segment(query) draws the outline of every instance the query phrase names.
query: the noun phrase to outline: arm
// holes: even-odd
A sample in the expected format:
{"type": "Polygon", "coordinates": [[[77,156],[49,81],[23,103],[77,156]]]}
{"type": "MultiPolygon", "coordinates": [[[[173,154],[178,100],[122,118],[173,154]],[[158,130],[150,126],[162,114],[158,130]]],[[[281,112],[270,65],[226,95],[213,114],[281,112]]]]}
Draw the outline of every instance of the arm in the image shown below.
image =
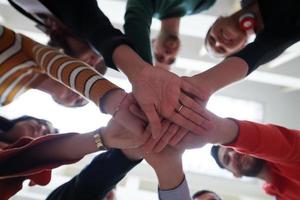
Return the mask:
{"type": "Polygon", "coordinates": [[[271,61],[277,57],[285,50],[290,46],[298,41],[298,39],[290,33],[279,33],[275,33],[270,30],[265,30],[258,34],[256,40],[248,45],[243,49],[239,52],[232,55],[225,59],[219,64],[204,72],[194,76],[191,78],[191,82],[197,87],[201,88],[206,91],[210,95],[222,88],[232,83],[242,79],[248,75],[261,65],[271,61]]]}
{"type": "Polygon", "coordinates": [[[237,57],[243,59],[248,65],[247,75],[248,75],[255,70],[261,65],[267,63],[276,58],[280,55],[289,47],[300,40],[297,34],[294,33],[299,30],[294,30],[297,28],[284,27],[280,28],[284,31],[278,30],[274,30],[274,27],[270,27],[265,27],[263,31],[258,34],[254,42],[248,44],[245,48],[229,57],[237,57]]]}
{"type": "Polygon", "coordinates": [[[247,121],[235,121],[237,124],[239,129],[237,137],[231,137],[235,138],[232,143],[226,143],[225,141],[226,146],[233,147],[238,151],[242,153],[254,155],[262,159],[270,161],[284,164],[291,163],[299,163],[300,157],[298,150],[300,147],[300,131],[288,129],[280,126],[267,124],[266,125],[247,121]]]}
{"type": "Polygon", "coordinates": [[[126,7],[125,20],[124,29],[126,36],[131,42],[135,48],[136,52],[140,55],[142,59],[151,64],[152,64],[151,46],[150,39],[150,27],[152,22],[153,8],[152,2],[150,1],[128,0],[126,7]]]}
{"type": "Polygon", "coordinates": [[[130,104],[136,104],[135,100],[130,93],[128,96],[123,90],[107,80],[99,73],[85,63],[61,53],[57,50],[37,43],[30,39],[24,36],[22,36],[24,47],[24,51],[41,67],[41,71],[53,79],[63,84],[78,93],[93,101],[96,105],[100,107],[102,111],[113,115],[118,108],[120,108],[115,118],[121,125],[133,132],[137,132],[142,133],[144,130],[144,121],[141,120],[135,117],[129,112],[128,108],[130,104]]]}
{"type": "Polygon", "coordinates": [[[219,117],[211,113],[210,117],[213,125],[212,129],[211,129],[202,135],[187,134],[176,146],[184,149],[188,148],[201,147],[207,143],[220,144],[234,148],[242,153],[254,155],[259,158],[273,162],[284,163],[294,163],[300,161],[300,157],[298,150],[300,147],[300,131],[288,129],[283,127],[268,124],[266,125],[253,122],[228,119],[219,117]]]}
{"type": "Polygon", "coordinates": [[[175,123],[197,133],[201,131],[207,125],[203,122],[195,122],[197,125],[191,122],[196,113],[201,114],[200,118],[203,118],[201,110],[197,103],[190,99],[187,103],[187,96],[184,92],[190,93],[196,96],[200,99],[206,99],[206,95],[190,86],[189,84],[173,74],[153,67],[141,59],[128,45],[127,41],[122,34],[118,30],[114,29],[108,19],[97,6],[95,1],[73,0],[54,1],[46,0],[41,1],[60,19],[75,32],[83,34],[77,34],[84,38],[96,47],[99,46],[99,50],[106,60],[107,64],[113,63],[121,69],[127,76],[133,86],[133,94],[141,108],[145,113],[152,129],[152,133],[154,137],[158,136],[161,132],[160,115],[171,120],[175,123]],[[185,105],[187,112],[180,114],[176,112],[176,108],[180,107],[180,102],[185,105]]]}
{"type": "Polygon", "coordinates": [[[132,160],[128,158],[126,154],[123,153],[119,150],[112,150],[105,153],[100,154],[94,158],[92,162],[76,176],[68,182],[62,185],[52,192],[47,198],[47,200],[84,200],[88,199],[93,200],[102,199],[106,194],[109,191],[135,166],[141,162],[141,159],[136,160],[132,160]]]}
{"type": "Polygon", "coordinates": [[[153,153],[147,154],[144,157],[148,163],[152,166],[155,171],[159,181],[159,196],[161,200],[173,199],[184,200],[191,200],[189,193],[188,187],[185,180],[182,165],[182,151],[169,147],[167,147],[161,152],[157,154],[153,153]]]}
{"type": "Polygon", "coordinates": [[[115,68],[116,64],[113,60],[112,57],[114,51],[119,45],[124,44],[129,45],[128,41],[125,37],[120,30],[114,28],[109,20],[103,13],[99,8],[96,0],[84,1],[86,0],[40,0],[47,8],[78,36],[83,39],[84,39],[94,46],[103,56],[107,65],[110,67],[115,68]]]}
{"type": "Polygon", "coordinates": [[[111,120],[107,127],[85,134],[74,134],[74,133],[43,136],[36,139],[25,138],[10,146],[7,150],[0,153],[1,165],[0,175],[2,178],[8,176],[18,176],[21,174],[32,173],[42,169],[51,169],[60,165],[71,163],[77,161],[87,154],[95,152],[99,150],[96,144],[95,135],[101,135],[103,144],[108,148],[130,148],[137,147],[143,144],[149,136],[147,133],[137,134],[132,133],[121,126],[116,121],[111,120]],[[29,160],[32,162],[27,162],[29,160]]]}

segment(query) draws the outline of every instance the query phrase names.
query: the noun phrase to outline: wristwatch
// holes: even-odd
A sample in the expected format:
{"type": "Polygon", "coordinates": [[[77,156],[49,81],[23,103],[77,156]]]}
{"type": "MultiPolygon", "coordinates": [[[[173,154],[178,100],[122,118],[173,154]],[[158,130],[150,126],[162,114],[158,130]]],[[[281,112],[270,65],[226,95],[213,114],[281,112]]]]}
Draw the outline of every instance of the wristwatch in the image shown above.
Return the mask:
{"type": "Polygon", "coordinates": [[[101,129],[98,129],[94,135],[93,134],[94,141],[96,145],[96,147],[100,150],[107,150],[107,149],[104,144],[101,135],[102,134],[101,129]]]}

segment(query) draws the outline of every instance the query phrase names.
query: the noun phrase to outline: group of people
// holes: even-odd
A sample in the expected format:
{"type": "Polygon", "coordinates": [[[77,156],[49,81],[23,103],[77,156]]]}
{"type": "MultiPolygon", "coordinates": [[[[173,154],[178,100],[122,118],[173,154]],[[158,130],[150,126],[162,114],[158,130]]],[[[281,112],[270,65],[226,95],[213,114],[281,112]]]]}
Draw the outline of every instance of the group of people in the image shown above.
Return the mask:
{"type": "Polygon", "coordinates": [[[264,191],[280,200],[295,200],[299,198],[300,174],[297,169],[300,165],[300,157],[297,152],[300,142],[300,131],[269,124],[265,125],[253,122],[219,117],[207,110],[205,106],[210,96],[220,89],[247,76],[261,65],[270,61],[278,56],[287,48],[300,40],[300,2],[296,0],[277,1],[263,0],[242,0],[240,10],[229,16],[219,17],[207,32],[205,43],[206,48],[212,55],[225,58],[222,62],[208,70],[191,77],[180,77],[168,71],[171,64],[175,62],[180,47],[179,28],[181,17],[198,13],[211,7],[217,0],[128,0],[125,14],[124,33],[114,27],[98,6],[96,0],[8,0],[10,4],[25,16],[35,21],[37,26],[50,37],[48,45],[41,44],[0,24],[0,105],[5,106],[26,91],[33,88],[50,94],[55,102],[70,107],[84,106],[90,100],[103,112],[113,116],[107,125],[89,133],[59,133],[50,122],[27,116],[12,120],[0,118],[0,200],[6,200],[21,189],[24,180],[29,179],[31,184],[46,185],[51,179],[51,169],[64,164],[74,163],[87,154],[103,150],[107,151],[98,155],[77,175],[53,191],[46,199],[51,200],[91,200],[108,199],[113,196],[110,192],[115,186],[130,170],[144,159],[152,166],[155,171],[159,182],[158,195],[160,200],[188,200],[223,199],[213,191],[203,190],[196,193],[191,197],[182,166],[182,154],[185,149],[198,148],[210,143],[214,145],[210,152],[220,167],[229,170],[237,177],[246,176],[256,177],[265,180],[264,191]],[[132,86],[132,92],[128,93],[103,77],[107,67],[124,72],[132,86]],[[150,27],[153,16],[162,21],[158,37],[150,41],[150,27]],[[252,42],[248,41],[254,34],[256,39],[252,42]]]}

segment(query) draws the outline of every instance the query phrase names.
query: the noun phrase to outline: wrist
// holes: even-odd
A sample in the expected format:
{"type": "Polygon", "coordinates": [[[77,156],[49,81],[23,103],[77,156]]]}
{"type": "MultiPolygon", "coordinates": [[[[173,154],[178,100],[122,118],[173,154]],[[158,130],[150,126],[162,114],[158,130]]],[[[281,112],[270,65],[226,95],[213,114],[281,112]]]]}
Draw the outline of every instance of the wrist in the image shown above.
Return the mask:
{"type": "Polygon", "coordinates": [[[160,165],[156,166],[152,166],[154,169],[158,179],[159,183],[159,188],[162,190],[169,190],[175,188],[181,183],[184,178],[184,174],[182,165],[182,161],[181,157],[178,157],[178,159],[175,159],[171,162],[173,163],[167,163],[165,164],[161,163],[160,165]]]}
{"type": "Polygon", "coordinates": [[[126,75],[131,83],[135,82],[135,81],[139,76],[142,72],[144,68],[151,66],[143,60],[135,51],[128,46],[126,45],[119,45],[115,50],[113,54],[113,58],[114,62],[126,75]]]}
{"type": "Polygon", "coordinates": [[[183,180],[184,178],[184,173],[182,167],[177,167],[179,168],[173,169],[168,168],[167,170],[162,170],[156,171],[157,177],[158,177],[159,185],[160,190],[170,190],[175,188],[178,187],[183,180]]]}
{"type": "Polygon", "coordinates": [[[221,137],[220,138],[218,142],[217,140],[217,143],[222,144],[227,144],[231,143],[236,140],[236,139],[238,136],[238,132],[239,130],[238,125],[234,120],[226,118],[224,119],[222,119],[221,117],[220,122],[221,120],[220,125],[218,129],[218,132],[221,137]]]}
{"type": "Polygon", "coordinates": [[[116,110],[121,103],[124,98],[126,97],[127,93],[122,89],[115,89],[108,91],[101,99],[101,103],[100,108],[103,113],[105,113],[113,115],[116,110]]]}

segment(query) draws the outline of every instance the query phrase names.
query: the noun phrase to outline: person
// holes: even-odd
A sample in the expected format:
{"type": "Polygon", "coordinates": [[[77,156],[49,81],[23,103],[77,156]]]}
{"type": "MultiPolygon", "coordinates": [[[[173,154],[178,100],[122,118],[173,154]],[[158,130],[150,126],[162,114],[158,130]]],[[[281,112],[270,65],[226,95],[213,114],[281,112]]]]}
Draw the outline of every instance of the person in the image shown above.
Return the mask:
{"type": "Polygon", "coordinates": [[[106,67],[104,62],[103,57],[96,52],[84,41],[79,38],[75,35],[65,26],[56,18],[44,7],[40,4],[39,6],[32,6],[32,4],[28,4],[24,1],[7,0],[17,11],[18,11],[31,20],[36,23],[36,27],[49,36],[48,46],[62,49],[64,53],[72,57],[77,58],[87,63],[98,71],[102,74],[105,74],[107,68],[106,67]],[[23,7],[22,6],[26,7],[26,11],[23,7]]]}
{"type": "Polygon", "coordinates": [[[163,66],[168,67],[173,63],[174,63],[180,47],[179,32],[180,19],[186,15],[198,14],[212,6],[215,2],[215,0],[201,0],[185,1],[181,0],[173,1],[167,0],[154,2],[149,0],[145,1],[132,0],[128,0],[127,3],[125,17],[124,30],[126,35],[133,45],[138,54],[147,62],[153,64],[151,49],[150,34],[150,27],[152,22],[152,18],[155,17],[161,21],[161,27],[158,36],[152,40],[155,62],[155,66],[163,66]]]}
{"type": "Polygon", "coordinates": [[[196,122],[194,117],[198,112],[200,115],[202,110],[194,100],[189,97],[186,93],[190,93],[196,96],[201,100],[206,99],[206,94],[189,86],[191,85],[174,74],[165,70],[154,68],[139,57],[126,37],[118,30],[113,27],[108,19],[98,7],[96,1],[84,1],[80,0],[72,1],[67,0],[61,1],[55,1],[41,0],[40,2],[55,16],[59,19],[75,34],[82,39],[85,40],[101,53],[104,58],[106,65],[115,69],[119,68],[126,74],[133,87],[133,94],[143,112],[146,114],[149,123],[152,128],[153,138],[158,137],[161,133],[161,129],[160,116],[167,118],[182,127],[195,132],[201,132],[203,128],[207,128],[205,123],[203,124],[196,122]],[[185,105],[185,111],[180,114],[176,112],[182,105],[185,105]]]}
{"type": "Polygon", "coordinates": [[[299,41],[299,15],[296,13],[300,6],[299,2],[292,0],[290,0],[283,4],[276,2],[256,0],[241,2],[248,2],[244,3],[242,9],[229,16],[218,18],[209,30],[205,40],[205,43],[209,51],[222,56],[228,56],[231,58],[237,57],[245,61],[246,67],[249,74],[259,66],[270,61],[278,56],[290,46],[299,41]],[[251,43],[247,45],[247,41],[252,34],[256,34],[256,39],[251,43]]]}
{"type": "Polygon", "coordinates": [[[27,137],[36,138],[45,135],[50,134],[54,134],[58,132],[58,130],[53,127],[52,123],[46,120],[40,119],[34,117],[28,116],[24,116],[11,120],[4,117],[0,116],[0,149],[3,149],[11,144],[15,142],[22,137],[27,137]]]}
{"type": "Polygon", "coordinates": [[[300,158],[298,152],[300,142],[300,131],[290,129],[276,125],[270,124],[261,124],[248,121],[244,121],[228,118],[222,118],[211,113],[210,117],[215,127],[201,136],[192,134],[187,134],[178,144],[172,144],[180,148],[191,148],[200,147],[208,143],[223,145],[218,148],[214,147],[212,151],[214,156],[219,164],[225,168],[230,170],[237,176],[247,175],[263,179],[265,181],[264,190],[269,194],[276,197],[277,200],[286,199],[296,199],[299,197],[300,179],[300,175],[298,171],[300,158]]]}
{"type": "Polygon", "coordinates": [[[194,200],[221,200],[221,199],[215,192],[208,190],[201,190],[196,192],[195,192],[192,197],[193,199],[194,200]]]}
{"type": "MultiPolygon", "coordinates": [[[[0,175],[1,179],[0,184],[1,200],[6,200],[22,188],[22,182],[26,179],[31,179],[30,185],[36,184],[45,185],[49,182],[51,177],[50,170],[61,165],[75,162],[79,160],[87,154],[110,148],[119,148],[124,149],[138,147],[144,143],[150,136],[150,129],[141,134],[136,134],[129,131],[120,125],[113,119],[111,119],[108,126],[85,134],[70,133],[64,134],[52,134],[40,137],[35,139],[27,137],[23,137],[13,144],[0,151],[0,175]]],[[[125,160],[119,158],[122,156],[115,156],[116,160],[120,159],[120,163],[125,160]]],[[[116,171],[121,170],[120,166],[117,164],[116,171]]],[[[106,177],[110,180],[111,177],[106,177]]]]}
{"type": "MultiPolygon", "coordinates": [[[[36,83],[40,85],[45,83],[36,77],[41,76],[48,77],[51,82],[55,81],[73,90],[91,100],[100,108],[102,112],[108,113],[115,116],[115,119],[134,132],[140,131],[140,133],[144,131],[145,122],[133,116],[129,111],[128,106],[136,102],[131,94],[126,95],[124,91],[115,85],[103,78],[103,76],[84,63],[76,59],[69,57],[57,50],[40,44],[3,26],[0,26],[2,54],[0,56],[0,62],[3,67],[0,69],[1,85],[0,95],[2,103],[6,104],[13,100],[14,98],[28,89],[29,85],[36,83]],[[126,122],[124,121],[126,117],[126,122]]],[[[50,89],[55,91],[56,88],[48,87],[50,89]]]]}

